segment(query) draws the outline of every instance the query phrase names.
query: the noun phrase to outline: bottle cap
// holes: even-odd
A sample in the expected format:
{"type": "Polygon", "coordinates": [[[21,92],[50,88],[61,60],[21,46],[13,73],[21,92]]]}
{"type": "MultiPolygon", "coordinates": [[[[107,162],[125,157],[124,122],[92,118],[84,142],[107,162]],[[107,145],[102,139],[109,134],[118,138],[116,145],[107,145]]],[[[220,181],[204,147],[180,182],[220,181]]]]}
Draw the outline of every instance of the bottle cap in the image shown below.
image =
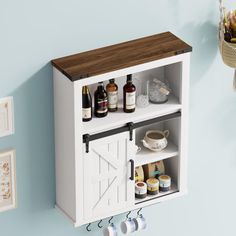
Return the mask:
{"type": "Polygon", "coordinates": [[[83,86],[82,89],[82,93],[85,94],[89,93],[89,89],[88,86],[83,86]]]}
{"type": "Polygon", "coordinates": [[[115,81],[114,77],[113,79],[109,79],[110,84],[111,83],[114,83],[115,81]]]}
{"type": "Polygon", "coordinates": [[[132,74],[128,74],[130,75],[127,75],[127,81],[132,81],[132,74]]]}

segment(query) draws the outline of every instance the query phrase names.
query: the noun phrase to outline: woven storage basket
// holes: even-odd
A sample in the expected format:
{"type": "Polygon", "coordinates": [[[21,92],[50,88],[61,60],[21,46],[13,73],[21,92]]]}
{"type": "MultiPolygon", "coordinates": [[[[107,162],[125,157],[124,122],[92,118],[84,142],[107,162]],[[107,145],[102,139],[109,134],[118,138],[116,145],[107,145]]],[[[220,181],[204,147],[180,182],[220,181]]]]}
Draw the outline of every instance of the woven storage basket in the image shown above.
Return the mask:
{"type": "Polygon", "coordinates": [[[222,49],[222,53],[221,51],[222,58],[225,64],[229,66],[229,67],[236,68],[236,44],[226,42],[225,40],[222,40],[221,44],[223,45],[221,45],[222,49]]]}
{"type": "MultiPolygon", "coordinates": [[[[223,60],[226,65],[233,68],[236,69],[236,43],[229,43],[224,40],[225,27],[224,24],[224,11],[225,9],[223,5],[223,0],[219,0],[220,4],[220,14],[219,33],[219,46],[221,54],[223,60]]],[[[235,69],[234,77],[234,87],[236,90],[236,71],[235,69]]]]}

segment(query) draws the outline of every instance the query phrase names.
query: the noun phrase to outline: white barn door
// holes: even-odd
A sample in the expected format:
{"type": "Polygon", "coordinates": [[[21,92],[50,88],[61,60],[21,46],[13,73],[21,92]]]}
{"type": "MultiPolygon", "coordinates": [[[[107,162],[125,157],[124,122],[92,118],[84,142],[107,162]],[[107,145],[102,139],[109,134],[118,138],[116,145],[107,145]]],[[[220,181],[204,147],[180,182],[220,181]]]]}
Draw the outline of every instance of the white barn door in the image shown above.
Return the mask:
{"type": "Polygon", "coordinates": [[[85,220],[99,217],[104,218],[111,215],[113,211],[125,208],[134,204],[134,181],[130,180],[131,172],[131,162],[134,158],[134,141],[129,141],[129,132],[122,133],[110,136],[89,142],[89,153],[84,152],[84,214],[85,220]]]}

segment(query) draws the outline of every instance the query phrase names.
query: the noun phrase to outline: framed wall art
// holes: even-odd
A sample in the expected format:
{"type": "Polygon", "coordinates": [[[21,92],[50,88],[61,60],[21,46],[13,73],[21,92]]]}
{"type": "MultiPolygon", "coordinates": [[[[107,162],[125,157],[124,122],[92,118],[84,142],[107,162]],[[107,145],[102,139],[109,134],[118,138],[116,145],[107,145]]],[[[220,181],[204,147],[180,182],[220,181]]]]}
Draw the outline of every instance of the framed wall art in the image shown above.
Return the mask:
{"type": "Polygon", "coordinates": [[[15,158],[15,150],[8,150],[4,151],[1,151],[0,154],[0,212],[1,212],[12,209],[16,207],[16,187],[15,158]]]}
{"type": "Polygon", "coordinates": [[[0,137],[6,136],[14,133],[14,116],[13,101],[13,97],[7,97],[0,99],[0,137]]]}

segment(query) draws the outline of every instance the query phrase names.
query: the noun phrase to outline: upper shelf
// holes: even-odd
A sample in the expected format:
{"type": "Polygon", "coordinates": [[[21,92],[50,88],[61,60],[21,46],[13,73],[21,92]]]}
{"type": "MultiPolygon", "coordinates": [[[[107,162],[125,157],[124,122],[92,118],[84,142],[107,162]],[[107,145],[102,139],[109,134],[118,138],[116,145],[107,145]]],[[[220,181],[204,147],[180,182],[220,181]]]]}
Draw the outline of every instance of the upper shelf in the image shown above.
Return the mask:
{"type": "Polygon", "coordinates": [[[171,33],[169,32],[163,33],[130,41],[114,45],[77,54],[53,60],[52,59],[52,64],[72,81],[74,81],[86,78],[93,76],[99,75],[137,65],[157,60],[192,51],[192,47],[187,44],[171,33]]]}
{"type": "Polygon", "coordinates": [[[123,126],[129,122],[138,122],[166,115],[180,111],[182,107],[178,100],[175,96],[171,95],[166,103],[162,104],[150,104],[148,107],[142,108],[137,107],[134,113],[124,113],[122,109],[122,104],[119,104],[119,108],[118,111],[114,112],[109,112],[107,116],[103,118],[92,117],[94,118],[91,121],[87,122],[83,122],[82,127],[82,133],[85,134],[93,134],[111,129],[117,128],[123,126]]]}

